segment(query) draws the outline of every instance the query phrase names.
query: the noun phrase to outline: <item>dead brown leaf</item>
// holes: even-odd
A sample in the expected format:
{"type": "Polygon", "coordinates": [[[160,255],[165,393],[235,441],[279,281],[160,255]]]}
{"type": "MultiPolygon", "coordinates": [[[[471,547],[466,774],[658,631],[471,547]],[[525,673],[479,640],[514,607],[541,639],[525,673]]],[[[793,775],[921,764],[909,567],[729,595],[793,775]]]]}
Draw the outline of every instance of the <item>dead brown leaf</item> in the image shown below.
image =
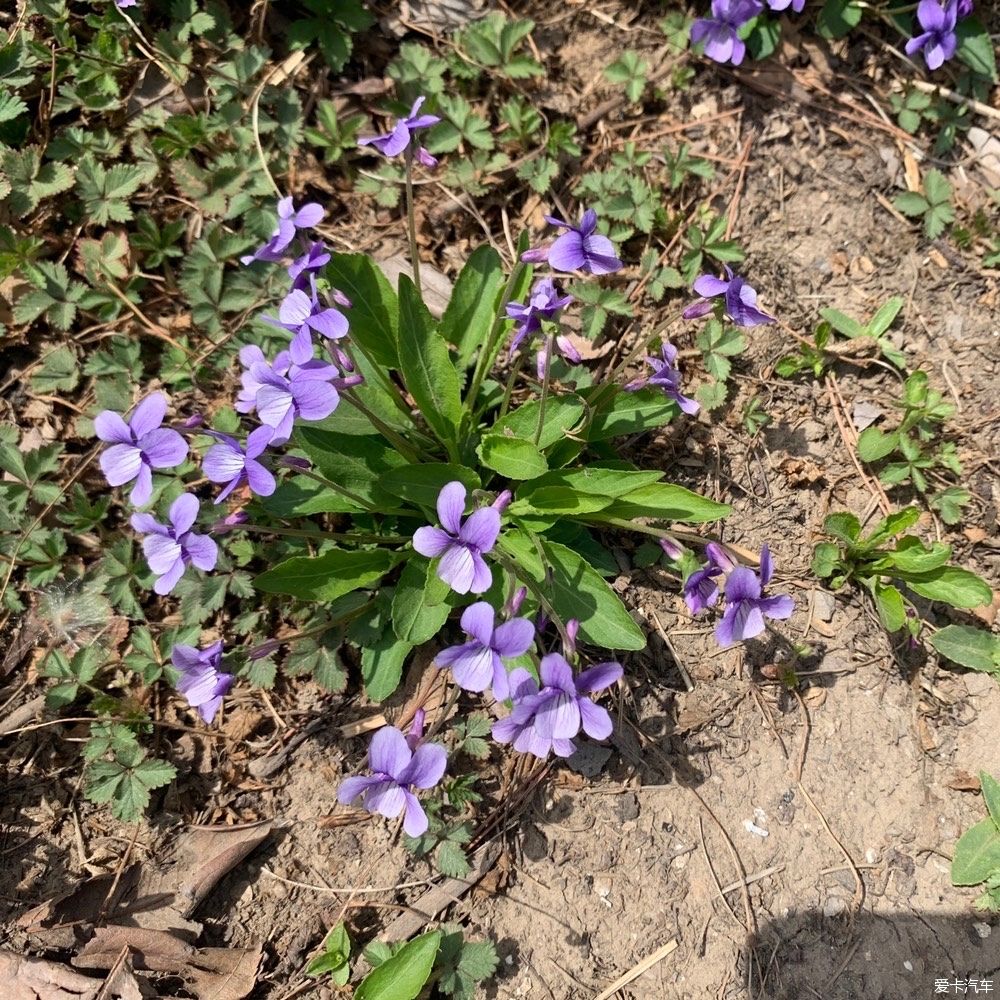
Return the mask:
{"type": "Polygon", "coordinates": [[[110,969],[94,1000],[143,1000],[147,998],[156,996],[150,984],[143,980],[137,979],[131,967],[128,948],[123,947],[114,966],[110,969]]]}
{"type": "Polygon", "coordinates": [[[979,792],[981,789],[981,783],[978,777],[962,769],[956,769],[951,778],[945,782],[946,787],[954,790],[961,791],[979,792]]]}
{"type": "Polygon", "coordinates": [[[97,991],[100,984],[89,978],[78,974],[58,963],[47,960],[18,955],[10,951],[0,950],[0,982],[5,1000],[96,1000],[97,991]]]}
{"type": "Polygon", "coordinates": [[[89,969],[112,969],[124,948],[132,955],[135,968],[176,975],[184,979],[187,987],[200,1000],[242,1000],[255,986],[262,955],[260,947],[251,949],[198,948],[184,942],[166,931],[120,926],[105,926],[97,929],[93,937],[73,960],[74,967],[89,969]]]}

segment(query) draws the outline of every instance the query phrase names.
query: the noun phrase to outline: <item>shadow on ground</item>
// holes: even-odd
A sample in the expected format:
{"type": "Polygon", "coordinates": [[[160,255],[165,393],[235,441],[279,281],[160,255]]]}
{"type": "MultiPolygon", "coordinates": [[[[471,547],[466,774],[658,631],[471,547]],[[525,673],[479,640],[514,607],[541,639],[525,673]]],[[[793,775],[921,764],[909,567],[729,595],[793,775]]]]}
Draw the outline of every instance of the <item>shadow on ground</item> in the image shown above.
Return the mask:
{"type": "Polygon", "coordinates": [[[1000,917],[970,912],[946,916],[913,912],[888,915],[860,914],[852,919],[841,917],[828,918],[813,910],[797,912],[761,925],[750,947],[753,964],[751,996],[758,1000],[800,1000],[813,996],[829,1000],[920,998],[941,995],[1000,995],[1000,917]]]}

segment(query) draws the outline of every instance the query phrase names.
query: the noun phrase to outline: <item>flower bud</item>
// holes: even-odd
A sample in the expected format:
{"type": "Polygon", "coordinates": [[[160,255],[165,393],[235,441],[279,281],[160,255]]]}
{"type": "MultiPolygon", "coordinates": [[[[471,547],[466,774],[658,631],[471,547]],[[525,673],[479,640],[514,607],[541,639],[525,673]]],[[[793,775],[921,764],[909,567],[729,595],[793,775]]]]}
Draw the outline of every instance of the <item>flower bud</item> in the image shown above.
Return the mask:
{"type": "Polygon", "coordinates": [[[492,505],[501,514],[512,501],[512,492],[509,490],[505,490],[498,494],[492,505]]]}
{"type": "Polygon", "coordinates": [[[695,302],[683,311],[682,316],[685,319],[692,319],[699,318],[706,315],[711,312],[713,307],[711,302],[707,300],[701,300],[695,302]]]}
{"type": "Polygon", "coordinates": [[[507,617],[515,617],[518,613],[527,595],[527,588],[522,586],[514,593],[508,602],[504,610],[507,617]]]}
{"type": "Polygon", "coordinates": [[[249,521],[249,515],[242,511],[237,511],[214,523],[209,529],[210,533],[216,535],[222,535],[249,521]]]}
{"type": "Polygon", "coordinates": [[[575,619],[570,619],[566,624],[566,630],[565,653],[567,657],[574,656],[576,649],[576,642],[580,624],[579,620],[575,619]]]}
{"type": "Polygon", "coordinates": [[[364,384],[365,380],[364,376],[360,374],[353,374],[348,376],[333,379],[333,384],[338,390],[349,389],[364,384]]]}
{"type": "Polygon", "coordinates": [[[202,426],[205,422],[203,414],[197,413],[192,415],[180,424],[181,430],[193,430],[202,426]]]}
{"type": "Polygon", "coordinates": [[[706,554],[711,561],[723,572],[728,573],[735,569],[737,564],[733,561],[722,546],[714,542],[710,542],[706,547],[706,554]]]}
{"type": "Polygon", "coordinates": [[[425,168],[432,169],[438,165],[438,160],[425,148],[421,146],[417,148],[416,158],[425,168]]]}
{"type": "Polygon", "coordinates": [[[683,547],[673,540],[664,538],[659,538],[659,544],[668,558],[675,561],[680,559],[684,553],[683,547]]]}
{"type": "Polygon", "coordinates": [[[406,741],[411,750],[415,749],[423,734],[426,714],[424,709],[418,709],[415,713],[409,732],[406,737],[406,741]]]}
{"type": "Polygon", "coordinates": [[[279,459],[278,464],[285,467],[301,471],[310,471],[312,467],[311,462],[304,458],[296,456],[286,455],[279,459]]]}
{"type": "Polygon", "coordinates": [[[262,659],[270,655],[280,647],[281,643],[275,639],[269,639],[252,649],[248,655],[249,660],[254,661],[262,659]]]}
{"type": "Polygon", "coordinates": [[[539,247],[537,248],[530,248],[521,255],[521,261],[525,263],[543,263],[547,261],[549,252],[549,247],[539,247]]]}

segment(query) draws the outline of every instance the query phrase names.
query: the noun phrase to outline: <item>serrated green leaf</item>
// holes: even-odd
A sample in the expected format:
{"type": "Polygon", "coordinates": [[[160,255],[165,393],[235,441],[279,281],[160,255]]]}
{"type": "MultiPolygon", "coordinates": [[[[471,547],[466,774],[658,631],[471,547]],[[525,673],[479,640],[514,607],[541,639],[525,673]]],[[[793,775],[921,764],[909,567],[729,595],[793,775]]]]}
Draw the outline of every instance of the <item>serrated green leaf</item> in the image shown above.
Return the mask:
{"type": "Polygon", "coordinates": [[[1000,639],[983,629],[959,625],[948,625],[932,635],[929,641],[939,654],[966,668],[996,674],[1000,679],[1000,639]]]}

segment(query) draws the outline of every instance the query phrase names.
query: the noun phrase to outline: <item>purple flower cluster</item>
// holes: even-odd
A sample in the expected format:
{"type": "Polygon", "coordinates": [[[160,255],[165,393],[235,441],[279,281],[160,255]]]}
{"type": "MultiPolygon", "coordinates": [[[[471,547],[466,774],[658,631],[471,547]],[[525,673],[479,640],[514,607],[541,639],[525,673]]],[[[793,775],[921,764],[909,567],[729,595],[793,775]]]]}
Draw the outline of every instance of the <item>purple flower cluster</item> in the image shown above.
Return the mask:
{"type": "Polygon", "coordinates": [[[727,264],[724,268],[726,276],[725,280],[706,274],[699,276],[693,284],[693,290],[703,297],[684,310],[683,316],[687,319],[697,318],[708,314],[712,309],[711,298],[721,297],[723,301],[723,311],[728,318],[739,326],[747,328],[777,322],[774,318],[756,308],[757,293],[742,277],[736,276],[727,264]]]}
{"type": "Polygon", "coordinates": [[[441,781],[447,765],[447,753],[443,746],[432,743],[419,744],[419,722],[409,739],[399,730],[390,726],[380,729],[371,740],[368,755],[368,765],[373,775],[348,777],[340,786],[337,798],[342,804],[349,804],[360,798],[362,806],[368,811],[392,818],[404,812],[403,829],[410,837],[418,837],[428,830],[428,819],[412,789],[430,789],[441,781]]]}
{"type": "MultiPolygon", "coordinates": [[[[420,109],[427,99],[421,95],[415,101],[408,116],[398,120],[391,131],[385,135],[364,137],[357,142],[359,146],[371,145],[388,158],[392,158],[410,149],[414,141],[414,133],[432,126],[441,121],[440,117],[429,114],[420,115],[420,109]]],[[[414,154],[417,160],[426,167],[431,168],[437,165],[437,161],[423,146],[417,146],[414,154]]]]}
{"type": "Polygon", "coordinates": [[[453,481],[445,485],[439,493],[436,506],[441,527],[427,526],[418,529],[413,536],[413,548],[422,555],[440,560],[436,571],[439,578],[459,594],[486,592],[492,584],[492,572],[482,556],[493,549],[500,531],[500,512],[496,505],[478,509],[463,520],[467,491],[461,481],[453,481]]]}
{"type": "Polygon", "coordinates": [[[661,358],[647,357],[647,363],[652,366],[654,372],[628,383],[624,388],[629,391],[635,391],[648,385],[660,388],[668,398],[674,401],[684,414],[695,415],[701,407],[698,402],[680,393],[680,373],[675,366],[678,351],[674,345],[666,342],[661,347],[661,358]]]}
{"type": "MultiPolygon", "coordinates": [[[[765,618],[780,620],[788,619],[794,611],[794,603],[788,595],[764,596],[763,592],[773,575],[773,561],[767,544],[762,547],[759,573],[736,564],[719,544],[713,542],[706,546],[706,562],[685,577],[682,587],[683,598],[690,612],[696,614],[717,604],[721,595],[724,604],[723,615],[715,630],[716,640],[723,646],[758,636],[765,630],[765,618]],[[718,577],[723,577],[725,581],[720,584],[718,577]]],[[[660,544],[671,559],[678,560],[684,551],[665,539],[660,544]]]]}
{"type": "Polygon", "coordinates": [[[601,740],[610,736],[613,728],[609,713],[590,699],[589,695],[605,690],[622,678],[621,664],[610,662],[598,664],[574,677],[572,668],[561,653],[550,653],[541,659],[539,670],[541,685],[525,670],[519,668],[511,672],[509,680],[513,708],[510,714],[493,725],[492,734],[497,743],[512,744],[515,750],[544,758],[551,752],[561,757],[569,757],[576,750],[572,740],[582,730],[593,739],[601,740]]]}
{"type": "Polygon", "coordinates": [[[461,617],[461,627],[469,637],[469,642],[443,649],[436,657],[436,663],[442,667],[450,667],[456,684],[465,691],[481,692],[492,686],[492,695],[498,702],[509,698],[508,674],[503,659],[522,656],[534,645],[535,627],[528,618],[514,618],[495,627],[495,611],[488,602],[478,602],[466,608],[461,617]]]}
{"type": "Polygon", "coordinates": [[[943,6],[936,0],[921,0],[917,7],[917,19],[922,31],[908,42],[905,47],[906,54],[911,56],[921,50],[928,69],[932,71],[939,69],[943,63],[953,57],[959,45],[956,30],[958,22],[972,13],[973,9],[972,0],[946,0],[943,6]]]}
{"type": "Polygon", "coordinates": [[[152,469],[169,469],[180,465],[188,454],[188,445],[177,431],[161,427],[168,407],[163,393],[152,393],[138,405],[127,423],[118,413],[106,409],[94,419],[95,434],[101,440],[112,445],[101,454],[100,465],[110,486],[119,486],[136,481],[129,500],[136,506],[145,506],[152,494],[152,469]]]}
{"type": "Polygon", "coordinates": [[[211,723],[234,681],[234,677],[230,674],[220,672],[223,643],[219,641],[202,650],[183,644],[175,644],[171,653],[172,664],[179,674],[176,684],[177,691],[185,696],[190,706],[197,710],[206,723],[211,723]]]}

